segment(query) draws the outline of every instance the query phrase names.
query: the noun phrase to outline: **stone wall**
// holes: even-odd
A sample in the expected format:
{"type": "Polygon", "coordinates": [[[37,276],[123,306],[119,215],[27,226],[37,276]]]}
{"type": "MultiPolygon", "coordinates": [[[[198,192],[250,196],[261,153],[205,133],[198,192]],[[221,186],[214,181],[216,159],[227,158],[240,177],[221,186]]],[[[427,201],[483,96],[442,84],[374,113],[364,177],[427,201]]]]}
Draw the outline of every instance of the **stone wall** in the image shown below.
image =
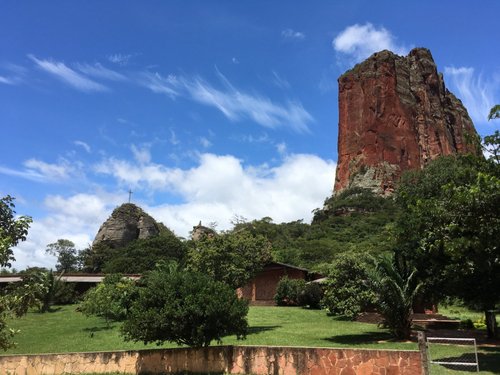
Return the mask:
{"type": "Polygon", "coordinates": [[[422,375],[420,352],[416,351],[346,349],[242,346],[216,346],[201,349],[188,348],[109,352],[0,356],[0,375],[14,374],[25,375],[102,372],[141,373],[178,373],[183,372],[206,373],[256,374],[311,375],[334,374],[344,375],[365,374],[389,374],[422,375]]]}

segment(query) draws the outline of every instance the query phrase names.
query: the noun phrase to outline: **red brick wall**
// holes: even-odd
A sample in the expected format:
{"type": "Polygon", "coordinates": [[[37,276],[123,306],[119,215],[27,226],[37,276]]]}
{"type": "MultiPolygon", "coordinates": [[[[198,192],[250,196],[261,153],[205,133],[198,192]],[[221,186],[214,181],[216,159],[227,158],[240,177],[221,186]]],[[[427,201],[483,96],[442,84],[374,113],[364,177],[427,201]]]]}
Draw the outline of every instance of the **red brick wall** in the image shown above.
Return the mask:
{"type": "Polygon", "coordinates": [[[238,295],[243,298],[256,302],[273,302],[278,282],[282,277],[287,276],[294,279],[306,279],[306,272],[301,270],[290,268],[283,266],[279,267],[277,266],[273,266],[264,269],[262,272],[257,275],[246,285],[238,290],[238,295]]]}

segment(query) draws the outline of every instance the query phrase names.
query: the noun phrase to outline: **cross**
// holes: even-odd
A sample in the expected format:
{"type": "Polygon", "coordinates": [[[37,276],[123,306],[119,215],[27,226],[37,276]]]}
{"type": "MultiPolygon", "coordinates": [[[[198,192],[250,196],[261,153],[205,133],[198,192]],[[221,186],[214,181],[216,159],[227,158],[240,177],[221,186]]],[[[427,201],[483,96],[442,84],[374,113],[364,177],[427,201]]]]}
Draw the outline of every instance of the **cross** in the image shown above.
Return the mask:
{"type": "Polygon", "coordinates": [[[132,192],[130,188],[128,192],[129,196],[128,202],[129,204],[131,200],[131,196],[133,192],[132,192]]]}

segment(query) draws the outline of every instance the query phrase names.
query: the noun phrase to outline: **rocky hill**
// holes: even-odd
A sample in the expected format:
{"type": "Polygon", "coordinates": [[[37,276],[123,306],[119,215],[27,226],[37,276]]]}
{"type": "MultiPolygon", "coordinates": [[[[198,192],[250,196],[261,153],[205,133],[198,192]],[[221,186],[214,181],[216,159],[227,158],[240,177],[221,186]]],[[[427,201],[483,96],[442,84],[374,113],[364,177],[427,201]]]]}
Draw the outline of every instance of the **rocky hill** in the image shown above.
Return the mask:
{"type": "Polygon", "coordinates": [[[125,246],[130,242],[137,239],[144,239],[158,235],[161,228],[159,223],[139,207],[130,203],[126,203],[116,208],[108,219],[101,226],[93,242],[93,248],[97,245],[102,244],[112,248],[119,248],[125,246]]]}
{"type": "Polygon", "coordinates": [[[442,75],[438,71],[430,51],[423,48],[415,48],[405,57],[399,56],[389,51],[382,51],[373,55],[339,77],[339,120],[338,161],[334,189],[335,193],[350,187],[367,188],[379,194],[390,194],[403,171],[410,169],[422,168],[429,161],[439,156],[460,153],[479,153],[476,130],[464,106],[445,86],[442,75]]]}

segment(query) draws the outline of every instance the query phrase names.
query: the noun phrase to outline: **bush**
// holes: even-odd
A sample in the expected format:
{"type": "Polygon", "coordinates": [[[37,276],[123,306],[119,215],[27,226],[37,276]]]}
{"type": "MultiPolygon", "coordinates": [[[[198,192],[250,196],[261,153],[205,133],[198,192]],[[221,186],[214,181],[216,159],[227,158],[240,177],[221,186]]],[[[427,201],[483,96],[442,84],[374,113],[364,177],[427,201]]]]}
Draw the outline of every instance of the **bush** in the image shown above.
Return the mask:
{"type": "Polygon", "coordinates": [[[141,341],[145,344],[155,342],[159,345],[166,341],[174,342],[180,345],[186,345],[198,347],[207,346],[215,339],[220,344],[222,337],[229,335],[236,335],[238,339],[245,337],[248,327],[246,316],[248,312],[248,302],[238,298],[234,289],[224,283],[216,281],[203,274],[195,272],[183,272],[171,266],[160,265],[160,267],[144,276],[138,288],[138,297],[133,301],[129,315],[122,328],[122,333],[127,341],[141,341]]]}
{"type": "Polygon", "coordinates": [[[328,310],[330,314],[337,315],[342,315],[353,319],[361,312],[370,309],[375,301],[375,295],[367,283],[368,277],[366,264],[360,260],[359,255],[353,254],[343,254],[334,261],[331,267],[325,287],[325,292],[321,304],[328,310]]]}
{"type": "Polygon", "coordinates": [[[121,274],[112,274],[106,276],[101,283],[94,288],[90,289],[84,296],[83,300],[79,306],[79,310],[86,315],[93,315],[101,317],[105,319],[107,324],[111,321],[120,321],[126,318],[130,304],[135,292],[134,281],[123,277],[121,274]]]}
{"type": "Polygon", "coordinates": [[[299,296],[304,289],[306,285],[304,279],[289,279],[286,275],[278,282],[276,293],[274,298],[277,305],[282,306],[299,306],[299,296]]]}
{"type": "Polygon", "coordinates": [[[75,284],[66,282],[58,282],[54,291],[53,300],[54,305],[63,305],[72,304],[76,302],[77,298],[77,293],[75,289],[75,284]]]}
{"type": "Polygon", "coordinates": [[[320,284],[316,283],[308,283],[300,293],[298,297],[298,304],[301,306],[307,306],[312,309],[320,309],[321,301],[323,297],[323,290],[320,284]]]}

